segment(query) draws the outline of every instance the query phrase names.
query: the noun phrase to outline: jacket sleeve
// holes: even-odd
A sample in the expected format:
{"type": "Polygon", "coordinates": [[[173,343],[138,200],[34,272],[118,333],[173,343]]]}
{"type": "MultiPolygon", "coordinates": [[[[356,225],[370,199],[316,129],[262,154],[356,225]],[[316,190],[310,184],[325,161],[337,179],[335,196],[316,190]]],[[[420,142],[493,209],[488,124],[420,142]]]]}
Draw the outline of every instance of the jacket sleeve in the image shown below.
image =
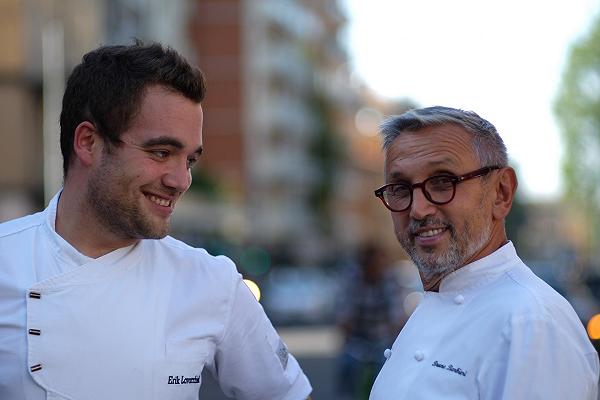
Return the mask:
{"type": "Polygon", "coordinates": [[[537,399],[552,400],[570,399],[597,400],[599,368],[598,355],[588,343],[582,343],[588,338],[574,334],[549,317],[521,317],[512,317],[501,333],[501,337],[497,345],[489,350],[488,359],[477,378],[482,400],[532,400],[537,399]]]}
{"type": "Polygon", "coordinates": [[[230,311],[223,336],[217,344],[213,374],[225,395],[241,400],[262,400],[266,399],[279,400],[302,400],[308,397],[312,390],[309,382],[296,360],[287,350],[285,345],[273,327],[261,306],[244,283],[240,275],[236,273],[233,284],[233,293],[230,311]]]}

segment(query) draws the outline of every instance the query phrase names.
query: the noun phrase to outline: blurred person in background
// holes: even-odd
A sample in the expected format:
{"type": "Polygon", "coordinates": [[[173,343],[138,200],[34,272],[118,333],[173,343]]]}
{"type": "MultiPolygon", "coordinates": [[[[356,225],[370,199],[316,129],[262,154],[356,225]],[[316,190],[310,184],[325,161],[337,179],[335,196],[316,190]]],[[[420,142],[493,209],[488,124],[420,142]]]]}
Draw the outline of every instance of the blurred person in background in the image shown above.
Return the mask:
{"type": "Polygon", "coordinates": [[[340,399],[367,399],[374,380],[384,361],[383,353],[386,348],[390,347],[398,331],[404,322],[401,304],[401,288],[393,271],[390,258],[384,249],[375,243],[369,243],[360,248],[356,268],[350,272],[342,285],[337,310],[337,323],[344,336],[344,344],[340,355],[338,371],[338,391],[340,399]]]}
{"type": "Polygon", "coordinates": [[[236,399],[306,399],[311,391],[309,382],[247,287],[230,259],[211,255],[168,236],[174,206],[191,185],[191,169],[202,153],[202,101],[206,91],[203,74],[172,49],[154,43],[147,45],[138,42],[129,46],[106,46],[87,53],[68,79],[61,115],[61,148],[64,160],[64,186],[44,211],[0,225],[0,398],[13,400],[72,399],[197,399],[204,367],[209,369],[225,394],[236,399]]]}
{"type": "Polygon", "coordinates": [[[469,399],[507,400],[554,399],[597,400],[599,369],[598,355],[592,346],[580,321],[570,304],[552,288],[539,278],[520,260],[505,233],[504,221],[510,210],[517,186],[516,174],[508,164],[506,148],[494,126],[473,112],[438,106],[414,110],[387,119],[382,125],[386,185],[374,192],[390,211],[398,240],[418,268],[425,291],[425,296],[396,339],[369,396],[372,400],[469,399]]]}

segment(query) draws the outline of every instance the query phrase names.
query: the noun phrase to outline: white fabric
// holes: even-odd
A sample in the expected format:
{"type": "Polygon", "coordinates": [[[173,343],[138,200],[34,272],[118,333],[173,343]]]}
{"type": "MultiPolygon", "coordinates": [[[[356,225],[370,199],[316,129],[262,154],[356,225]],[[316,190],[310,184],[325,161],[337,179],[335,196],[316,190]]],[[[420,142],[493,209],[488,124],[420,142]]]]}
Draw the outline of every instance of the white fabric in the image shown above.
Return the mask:
{"type": "Polygon", "coordinates": [[[311,391],[310,384],[294,358],[287,351],[258,303],[244,284],[231,261],[223,256],[215,257],[169,237],[161,240],[142,240],[137,245],[117,250],[95,260],[80,254],[54,231],[57,196],[48,208],[43,212],[0,225],[0,399],[31,400],[55,399],[92,400],[146,399],[167,400],[198,399],[201,370],[206,367],[212,372],[226,395],[239,399],[305,399],[311,391]],[[29,368],[39,364],[42,368],[31,373],[29,368]],[[30,329],[40,330],[40,335],[29,334],[30,329]]]}
{"type": "Polygon", "coordinates": [[[529,270],[517,256],[511,242],[492,254],[452,273],[442,281],[439,293],[426,292],[423,300],[400,333],[391,350],[391,355],[378,375],[370,396],[370,400],[429,400],[434,399],[539,400],[597,400],[597,388],[599,369],[598,355],[588,339],[582,324],[567,301],[529,270]]]}

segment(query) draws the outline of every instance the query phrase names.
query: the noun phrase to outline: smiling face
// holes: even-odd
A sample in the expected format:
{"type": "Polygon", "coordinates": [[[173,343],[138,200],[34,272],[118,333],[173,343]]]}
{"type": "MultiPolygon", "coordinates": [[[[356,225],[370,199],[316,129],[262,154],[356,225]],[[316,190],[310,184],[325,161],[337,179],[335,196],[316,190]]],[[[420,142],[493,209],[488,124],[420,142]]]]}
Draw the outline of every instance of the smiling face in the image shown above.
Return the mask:
{"type": "Polygon", "coordinates": [[[181,95],[158,86],[150,86],[143,97],[140,109],[129,128],[120,137],[122,144],[109,144],[105,142],[99,162],[91,169],[86,193],[86,200],[97,221],[119,239],[163,238],[169,231],[171,215],[178,200],[187,190],[192,182],[190,168],[200,155],[202,148],[202,125],[203,115],[201,105],[190,100],[181,95]]]}
{"type": "MultiPolygon", "coordinates": [[[[414,190],[412,206],[404,212],[391,212],[397,238],[405,250],[418,267],[425,287],[437,281],[451,272],[496,250],[500,232],[498,221],[493,218],[492,207],[491,188],[493,171],[489,176],[490,182],[484,182],[482,178],[468,180],[457,185],[455,198],[448,204],[436,205],[428,201],[419,188],[414,190]]],[[[461,175],[481,167],[472,147],[472,136],[459,126],[451,124],[429,127],[414,132],[404,132],[395,139],[386,151],[385,173],[387,183],[409,182],[413,184],[424,180],[434,175],[461,175]]]]}

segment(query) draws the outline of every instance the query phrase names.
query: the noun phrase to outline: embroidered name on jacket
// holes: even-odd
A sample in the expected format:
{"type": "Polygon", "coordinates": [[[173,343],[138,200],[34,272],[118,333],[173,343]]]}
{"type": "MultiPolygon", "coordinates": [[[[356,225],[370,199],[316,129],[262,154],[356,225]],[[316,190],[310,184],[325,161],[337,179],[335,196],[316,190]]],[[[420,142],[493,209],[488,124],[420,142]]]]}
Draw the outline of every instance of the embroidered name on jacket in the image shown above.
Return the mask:
{"type": "Polygon", "coordinates": [[[186,377],[182,375],[180,376],[169,376],[168,379],[168,384],[171,385],[192,384],[199,384],[200,382],[200,375],[196,375],[193,377],[186,377]]]}
{"type": "Polygon", "coordinates": [[[448,365],[443,364],[439,363],[437,360],[433,362],[432,366],[447,370],[455,373],[464,377],[465,376],[467,375],[467,371],[462,370],[461,368],[455,367],[452,364],[448,365]]]}

